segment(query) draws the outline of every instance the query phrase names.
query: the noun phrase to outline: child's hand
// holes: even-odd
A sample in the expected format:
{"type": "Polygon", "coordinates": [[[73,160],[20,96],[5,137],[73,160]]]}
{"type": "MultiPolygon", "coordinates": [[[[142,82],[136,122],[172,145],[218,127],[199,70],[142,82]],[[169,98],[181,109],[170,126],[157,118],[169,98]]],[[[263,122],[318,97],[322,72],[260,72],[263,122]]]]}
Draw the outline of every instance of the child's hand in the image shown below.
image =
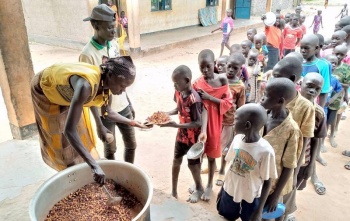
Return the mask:
{"type": "Polygon", "coordinates": [[[276,195],[274,191],[267,199],[265,205],[267,205],[268,210],[267,208],[268,213],[269,212],[272,212],[276,210],[279,198],[280,197],[276,195]]]}
{"type": "Polygon", "coordinates": [[[211,96],[206,92],[201,89],[199,89],[198,93],[202,99],[206,100],[210,100],[211,96]]]}
{"type": "Polygon", "coordinates": [[[150,128],[152,126],[146,125],[145,124],[138,121],[134,121],[133,123],[134,127],[136,127],[146,129],[150,128]]]}
{"type": "Polygon", "coordinates": [[[178,124],[177,123],[173,121],[169,121],[169,122],[163,124],[159,124],[158,126],[163,127],[174,127],[178,124]]]}
{"type": "Polygon", "coordinates": [[[201,142],[206,143],[207,139],[207,134],[205,132],[201,132],[199,136],[198,137],[198,142],[201,142]]]}

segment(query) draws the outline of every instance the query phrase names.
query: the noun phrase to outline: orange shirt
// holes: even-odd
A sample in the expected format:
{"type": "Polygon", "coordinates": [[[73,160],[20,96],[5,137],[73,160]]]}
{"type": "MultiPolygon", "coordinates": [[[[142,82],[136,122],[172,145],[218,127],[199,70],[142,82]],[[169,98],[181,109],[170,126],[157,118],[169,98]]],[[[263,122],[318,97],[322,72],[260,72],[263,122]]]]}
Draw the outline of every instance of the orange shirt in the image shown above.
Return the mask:
{"type": "Polygon", "coordinates": [[[279,48],[281,43],[281,41],[282,31],[277,27],[273,26],[267,27],[269,26],[265,26],[265,32],[267,39],[267,43],[271,45],[276,48],[279,48]]]}

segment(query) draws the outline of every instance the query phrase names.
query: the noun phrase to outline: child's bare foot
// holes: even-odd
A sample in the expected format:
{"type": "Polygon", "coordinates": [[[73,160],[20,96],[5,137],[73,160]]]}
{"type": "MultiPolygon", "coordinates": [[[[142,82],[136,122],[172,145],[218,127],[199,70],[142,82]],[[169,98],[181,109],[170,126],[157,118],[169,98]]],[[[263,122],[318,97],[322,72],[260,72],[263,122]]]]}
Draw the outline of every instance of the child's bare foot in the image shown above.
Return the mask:
{"type": "Polygon", "coordinates": [[[327,161],[326,161],[321,157],[316,157],[316,161],[318,161],[321,165],[326,166],[327,166],[327,161]]]}
{"type": "Polygon", "coordinates": [[[203,193],[201,197],[201,200],[205,201],[209,201],[211,197],[212,190],[212,186],[210,185],[208,185],[203,193]]]}
{"type": "Polygon", "coordinates": [[[190,196],[187,201],[188,202],[193,203],[197,203],[202,195],[203,194],[203,190],[195,190],[190,196]]]}
{"type": "Polygon", "coordinates": [[[336,144],[335,140],[334,136],[330,138],[330,143],[333,148],[336,148],[337,146],[337,142],[336,144]]]}
{"type": "Polygon", "coordinates": [[[173,191],[172,194],[173,197],[177,199],[178,199],[178,195],[176,191],[173,191]]]}
{"type": "Polygon", "coordinates": [[[195,184],[194,184],[190,186],[188,190],[188,191],[191,195],[195,190],[195,186],[196,188],[195,184]]]}
{"type": "Polygon", "coordinates": [[[326,153],[327,151],[327,149],[323,143],[321,146],[321,153],[326,153]]]}

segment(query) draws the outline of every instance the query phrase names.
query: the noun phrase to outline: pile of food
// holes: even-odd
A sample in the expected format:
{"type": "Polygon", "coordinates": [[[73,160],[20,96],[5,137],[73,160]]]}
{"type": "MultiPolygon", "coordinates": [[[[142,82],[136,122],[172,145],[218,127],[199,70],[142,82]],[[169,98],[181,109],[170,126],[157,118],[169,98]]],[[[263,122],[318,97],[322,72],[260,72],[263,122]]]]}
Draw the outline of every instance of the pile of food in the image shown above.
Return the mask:
{"type": "Polygon", "coordinates": [[[171,120],[169,116],[169,114],[168,116],[165,112],[161,112],[160,111],[156,112],[151,116],[147,118],[147,122],[153,124],[162,124],[167,123],[171,120]]]}
{"type": "Polygon", "coordinates": [[[97,183],[92,183],[85,186],[72,193],[54,205],[47,216],[46,221],[61,221],[66,220],[76,221],[80,220],[83,221],[87,220],[96,221],[106,221],[110,220],[119,221],[130,221],[141,211],[143,207],[136,197],[123,187],[115,183],[113,180],[107,179],[105,186],[113,196],[120,196],[123,198],[120,204],[109,208],[106,204],[108,197],[97,183]]]}

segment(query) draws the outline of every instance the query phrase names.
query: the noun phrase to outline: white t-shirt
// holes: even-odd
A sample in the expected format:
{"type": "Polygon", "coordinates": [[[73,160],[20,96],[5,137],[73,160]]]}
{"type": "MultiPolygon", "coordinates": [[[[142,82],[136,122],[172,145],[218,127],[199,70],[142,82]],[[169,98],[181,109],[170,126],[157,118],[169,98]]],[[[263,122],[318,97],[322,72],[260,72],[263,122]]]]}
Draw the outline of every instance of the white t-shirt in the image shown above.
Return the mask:
{"type": "MultiPolygon", "coordinates": [[[[85,45],[79,57],[79,61],[91,64],[98,66],[102,64],[102,57],[105,56],[111,58],[119,57],[120,56],[118,43],[115,39],[111,41],[110,42],[110,47],[107,53],[107,47],[102,48],[104,49],[99,50],[90,42],[85,45]]],[[[126,108],[129,104],[125,92],[124,92],[120,95],[113,95],[112,100],[111,109],[116,112],[119,112],[126,108]]]]}
{"type": "Polygon", "coordinates": [[[237,134],[234,139],[226,156],[225,160],[230,163],[230,167],[225,177],[224,189],[229,195],[233,197],[234,202],[238,203],[244,200],[249,203],[252,203],[254,199],[260,197],[262,187],[264,180],[272,179],[276,179],[278,175],[277,174],[274,151],[272,147],[265,139],[261,138],[258,142],[252,143],[246,143],[242,140],[245,135],[237,134]]]}

